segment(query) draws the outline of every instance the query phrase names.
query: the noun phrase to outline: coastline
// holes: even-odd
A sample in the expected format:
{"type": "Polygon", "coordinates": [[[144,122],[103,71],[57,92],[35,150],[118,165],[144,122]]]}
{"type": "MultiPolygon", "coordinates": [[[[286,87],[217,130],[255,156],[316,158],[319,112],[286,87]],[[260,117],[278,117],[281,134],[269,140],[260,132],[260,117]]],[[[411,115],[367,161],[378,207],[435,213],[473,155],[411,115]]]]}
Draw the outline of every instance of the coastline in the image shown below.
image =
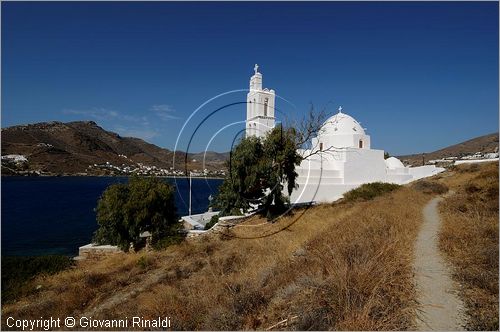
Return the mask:
{"type": "MultiPolygon", "coordinates": [[[[112,174],[104,175],[94,175],[72,174],[35,174],[37,175],[29,174],[1,174],[1,177],[59,177],[115,177],[131,177],[134,175],[110,175],[112,174]]],[[[224,177],[206,176],[191,176],[192,179],[197,179],[218,180],[224,180],[224,177]]],[[[176,175],[167,176],[143,175],[137,175],[143,177],[143,176],[147,177],[154,176],[160,178],[173,178],[188,179],[191,177],[185,175],[181,176],[174,176],[176,175]]]]}

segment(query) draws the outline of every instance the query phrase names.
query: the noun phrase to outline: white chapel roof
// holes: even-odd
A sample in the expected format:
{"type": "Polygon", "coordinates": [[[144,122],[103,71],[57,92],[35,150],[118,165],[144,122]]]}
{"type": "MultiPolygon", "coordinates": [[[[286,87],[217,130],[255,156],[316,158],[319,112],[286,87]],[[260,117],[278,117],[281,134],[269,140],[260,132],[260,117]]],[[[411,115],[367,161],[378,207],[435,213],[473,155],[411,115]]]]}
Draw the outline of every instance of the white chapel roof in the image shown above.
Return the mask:
{"type": "Polygon", "coordinates": [[[324,123],[322,127],[322,135],[335,135],[358,134],[365,135],[365,130],[361,127],[360,123],[350,116],[346,114],[339,111],[340,112],[327,119],[324,123]]]}
{"type": "Polygon", "coordinates": [[[386,166],[387,168],[392,169],[404,168],[404,164],[398,159],[394,157],[390,157],[385,160],[386,166]]]}

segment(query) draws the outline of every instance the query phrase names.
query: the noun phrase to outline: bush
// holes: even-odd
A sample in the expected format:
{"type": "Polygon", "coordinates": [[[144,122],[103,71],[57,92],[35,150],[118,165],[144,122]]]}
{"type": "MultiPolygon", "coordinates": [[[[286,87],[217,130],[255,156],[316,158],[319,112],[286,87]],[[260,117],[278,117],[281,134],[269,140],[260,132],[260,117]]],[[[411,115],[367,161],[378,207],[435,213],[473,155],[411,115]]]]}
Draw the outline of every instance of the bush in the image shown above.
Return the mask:
{"type": "Polygon", "coordinates": [[[161,250],[166,248],[172,245],[178,244],[182,242],[184,240],[185,234],[181,233],[182,230],[177,231],[179,232],[173,233],[173,232],[169,235],[160,239],[156,240],[153,244],[152,242],[152,248],[156,250],[161,250]]]}
{"type": "Polygon", "coordinates": [[[154,248],[167,237],[178,237],[179,224],[177,218],[174,197],[174,190],[172,186],[164,181],[157,178],[143,178],[135,177],[130,179],[129,184],[115,184],[108,187],[98,201],[97,210],[97,220],[99,228],[94,235],[94,243],[117,245],[123,250],[128,251],[131,242],[136,250],[145,245],[144,240],[139,237],[142,232],[149,231],[152,235],[152,244],[154,248]]]}
{"type": "Polygon", "coordinates": [[[460,164],[458,165],[454,164],[449,166],[448,169],[448,170],[455,171],[459,173],[472,173],[477,172],[481,169],[480,168],[479,164],[475,163],[470,163],[472,164],[460,164]]]}
{"type": "Polygon", "coordinates": [[[377,182],[372,183],[364,184],[359,187],[349,191],[344,194],[344,201],[348,202],[351,201],[358,201],[362,200],[363,201],[370,200],[376,197],[395,190],[402,186],[396,184],[377,182]]]}
{"type": "Polygon", "coordinates": [[[204,229],[207,230],[208,230],[214,226],[219,220],[219,216],[217,215],[213,215],[215,216],[212,216],[210,221],[206,224],[204,229]]]}
{"type": "Polygon", "coordinates": [[[145,256],[143,255],[138,259],[137,264],[140,268],[144,270],[149,268],[153,263],[151,257],[145,256]]]}
{"type": "Polygon", "coordinates": [[[464,187],[466,193],[468,194],[472,194],[481,191],[481,188],[480,188],[475,184],[471,182],[467,182],[469,183],[466,183],[465,188],[464,187]]]}
{"type": "Polygon", "coordinates": [[[2,303],[11,302],[35,289],[29,282],[40,274],[54,274],[68,268],[73,265],[73,260],[69,257],[65,256],[51,255],[46,256],[22,256],[18,257],[14,256],[3,256],[1,264],[1,279],[2,303]]]}
{"type": "Polygon", "coordinates": [[[420,191],[427,194],[443,194],[447,192],[449,190],[447,186],[443,184],[436,182],[422,180],[413,184],[413,189],[420,191]]]}

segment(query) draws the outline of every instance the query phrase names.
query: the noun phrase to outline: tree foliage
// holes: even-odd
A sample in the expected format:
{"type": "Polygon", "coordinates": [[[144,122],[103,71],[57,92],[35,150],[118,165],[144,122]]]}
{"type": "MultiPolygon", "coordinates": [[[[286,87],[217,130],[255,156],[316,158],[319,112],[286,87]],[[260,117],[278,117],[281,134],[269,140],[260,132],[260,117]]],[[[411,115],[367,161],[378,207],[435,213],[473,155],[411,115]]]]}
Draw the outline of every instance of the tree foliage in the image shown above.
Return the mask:
{"type": "Polygon", "coordinates": [[[241,211],[245,212],[254,207],[260,208],[268,217],[281,212],[286,208],[287,199],[283,194],[284,185],[288,186],[287,191],[289,195],[296,186],[297,173],[295,171],[295,166],[300,164],[302,158],[297,152],[297,134],[294,128],[285,129],[279,124],[263,139],[253,137],[243,138],[233,150],[228,163],[229,173],[221,186],[214,202],[214,207],[219,208],[223,214],[237,214],[241,211]]]}
{"type": "Polygon", "coordinates": [[[117,245],[127,251],[131,242],[135,249],[139,249],[143,242],[140,237],[141,233],[147,231],[151,232],[153,245],[170,236],[177,236],[179,224],[177,220],[173,186],[160,179],[151,177],[146,178],[134,177],[129,180],[128,184],[115,184],[108,187],[104,192],[98,202],[97,209],[97,220],[99,228],[94,235],[94,242],[101,244],[108,244],[117,245]]]}
{"type": "Polygon", "coordinates": [[[221,186],[215,200],[215,206],[222,210],[222,214],[239,214],[241,209],[246,212],[253,204],[258,203],[258,199],[263,195],[263,188],[260,182],[265,175],[265,168],[264,151],[261,141],[255,137],[250,137],[241,140],[231,153],[228,163],[229,174],[221,186]]]}

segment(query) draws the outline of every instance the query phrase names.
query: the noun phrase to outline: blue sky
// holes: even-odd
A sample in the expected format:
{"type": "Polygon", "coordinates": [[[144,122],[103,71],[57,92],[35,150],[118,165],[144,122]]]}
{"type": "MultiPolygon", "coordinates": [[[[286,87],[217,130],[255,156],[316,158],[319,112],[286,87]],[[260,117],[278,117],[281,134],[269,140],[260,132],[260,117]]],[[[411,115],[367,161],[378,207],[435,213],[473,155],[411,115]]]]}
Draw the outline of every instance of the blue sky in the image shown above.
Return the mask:
{"type": "Polygon", "coordinates": [[[185,149],[192,136],[190,151],[212,150],[227,151],[235,134],[244,127],[242,123],[231,124],[245,120],[245,91],[228,93],[207,103],[186,122],[192,113],[210,98],[232,90],[246,89],[255,63],[259,64],[266,87],[275,89],[280,98],[276,104],[281,118],[298,119],[307,112],[311,103],[318,109],[326,108],[331,114],[340,106],[369,130],[373,148],[383,149],[394,155],[430,151],[481,135],[498,131],[498,2],[354,2],[278,3],[82,2],[76,3],[54,2],[2,2],[2,127],[44,121],[94,120],[102,127],[125,136],[137,136],[163,147],[185,149]],[[203,122],[204,117],[228,103],[233,105],[222,109],[203,122]],[[211,139],[225,125],[229,126],[211,139]]]}

